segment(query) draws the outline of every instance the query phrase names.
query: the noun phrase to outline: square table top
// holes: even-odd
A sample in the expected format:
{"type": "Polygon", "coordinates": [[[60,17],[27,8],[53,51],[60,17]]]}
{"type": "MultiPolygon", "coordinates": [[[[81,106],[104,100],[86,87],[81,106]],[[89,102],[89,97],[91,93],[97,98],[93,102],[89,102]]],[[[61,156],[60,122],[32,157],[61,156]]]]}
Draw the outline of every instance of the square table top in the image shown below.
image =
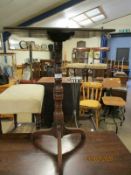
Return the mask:
{"type": "MultiPolygon", "coordinates": [[[[55,81],[54,77],[41,77],[37,82],[37,83],[42,84],[50,83],[54,83],[55,81]]],[[[62,83],[71,83],[70,77],[62,77],[62,83]]]]}
{"type": "MultiPolygon", "coordinates": [[[[86,132],[86,139],[80,147],[74,150],[79,141],[81,137],[77,134],[64,136],[62,140],[63,156],[63,175],[119,175],[131,175],[131,154],[126,148],[115,133],[105,131],[107,132],[86,132]],[[75,150],[69,153],[66,152],[75,150]]],[[[56,169],[57,163],[57,145],[56,138],[49,136],[43,136],[37,140],[41,144],[42,150],[40,150],[34,146],[31,138],[31,134],[17,134],[19,133],[14,134],[0,135],[0,175],[57,175],[56,169]]]]}

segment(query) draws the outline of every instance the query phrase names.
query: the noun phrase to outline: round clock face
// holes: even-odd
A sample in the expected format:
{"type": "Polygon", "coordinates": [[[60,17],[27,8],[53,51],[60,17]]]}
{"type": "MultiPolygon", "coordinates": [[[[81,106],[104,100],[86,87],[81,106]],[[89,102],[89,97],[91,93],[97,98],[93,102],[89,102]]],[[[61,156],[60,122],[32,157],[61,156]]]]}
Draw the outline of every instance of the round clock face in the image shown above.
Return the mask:
{"type": "Polygon", "coordinates": [[[20,41],[19,44],[21,49],[27,49],[28,47],[28,45],[26,41],[20,41]]]}

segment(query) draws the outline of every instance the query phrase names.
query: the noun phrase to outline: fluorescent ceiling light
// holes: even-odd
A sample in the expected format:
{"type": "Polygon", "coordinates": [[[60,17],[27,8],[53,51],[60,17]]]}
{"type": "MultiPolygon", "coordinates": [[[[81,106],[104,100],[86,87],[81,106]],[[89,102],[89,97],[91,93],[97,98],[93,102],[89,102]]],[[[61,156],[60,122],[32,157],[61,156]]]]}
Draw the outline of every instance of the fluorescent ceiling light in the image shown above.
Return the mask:
{"type": "Polygon", "coordinates": [[[73,20],[77,21],[77,22],[87,19],[86,15],[82,14],[80,15],[79,15],[73,18],[73,20]]]}
{"type": "MultiPolygon", "coordinates": [[[[80,24],[80,26],[84,26],[84,27],[91,24],[94,24],[98,21],[102,20],[106,18],[103,11],[99,8],[101,7],[96,7],[96,8],[89,10],[78,15],[74,17],[70,18],[70,20],[74,21],[76,24],[74,24],[75,26],[77,23],[78,27],[80,24]]],[[[71,21],[70,22],[71,25],[71,21]]]]}
{"type": "Polygon", "coordinates": [[[84,20],[79,23],[81,25],[85,26],[93,23],[90,19],[86,19],[88,20],[84,20]]]}
{"type": "Polygon", "coordinates": [[[92,17],[97,15],[101,13],[99,9],[100,8],[96,8],[87,12],[85,13],[90,17],[92,17]]]}
{"type": "Polygon", "coordinates": [[[105,19],[105,16],[102,14],[94,17],[92,17],[93,22],[94,21],[95,22],[105,19]]]}

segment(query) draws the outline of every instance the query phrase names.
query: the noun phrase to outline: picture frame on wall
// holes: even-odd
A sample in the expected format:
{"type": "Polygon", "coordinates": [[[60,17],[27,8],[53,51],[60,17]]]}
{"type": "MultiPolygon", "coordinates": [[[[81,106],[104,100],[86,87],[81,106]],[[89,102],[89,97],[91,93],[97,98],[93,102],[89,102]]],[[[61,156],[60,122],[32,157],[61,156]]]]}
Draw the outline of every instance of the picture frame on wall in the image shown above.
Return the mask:
{"type": "Polygon", "coordinates": [[[123,61],[127,63],[129,62],[129,56],[130,48],[117,48],[116,53],[116,60],[119,61],[123,61]]]}

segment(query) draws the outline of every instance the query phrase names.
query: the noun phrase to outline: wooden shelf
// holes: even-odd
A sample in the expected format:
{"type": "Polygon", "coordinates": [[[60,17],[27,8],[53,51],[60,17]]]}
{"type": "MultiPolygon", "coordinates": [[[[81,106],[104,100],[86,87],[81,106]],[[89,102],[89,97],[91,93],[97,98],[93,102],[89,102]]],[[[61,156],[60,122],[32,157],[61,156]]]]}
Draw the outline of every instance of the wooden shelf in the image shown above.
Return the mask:
{"type": "MultiPolygon", "coordinates": [[[[8,49],[11,51],[30,51],[27,49],[8,49]]],[[[39,51],[44,52],[42,51],[47,52],[49,52],[49,50],[45,49],[47,50],[44,50],[40,49],[42,50],[38,49],[34,49],[31,51],[39,51]]]]}
{"type": "Polygon", "coordinates": [[[0,53],[0,55],[15,55],[15,53],[11,52],[9,53],[0,53]]]}
{"type": "Polygon", "coordinates": [[[83,51],[84,52],[92,50],[95,51],[109,51],[109,47],[94,47],[90,48],[75,48],[72,50],[77,51],[83,51]]]}

